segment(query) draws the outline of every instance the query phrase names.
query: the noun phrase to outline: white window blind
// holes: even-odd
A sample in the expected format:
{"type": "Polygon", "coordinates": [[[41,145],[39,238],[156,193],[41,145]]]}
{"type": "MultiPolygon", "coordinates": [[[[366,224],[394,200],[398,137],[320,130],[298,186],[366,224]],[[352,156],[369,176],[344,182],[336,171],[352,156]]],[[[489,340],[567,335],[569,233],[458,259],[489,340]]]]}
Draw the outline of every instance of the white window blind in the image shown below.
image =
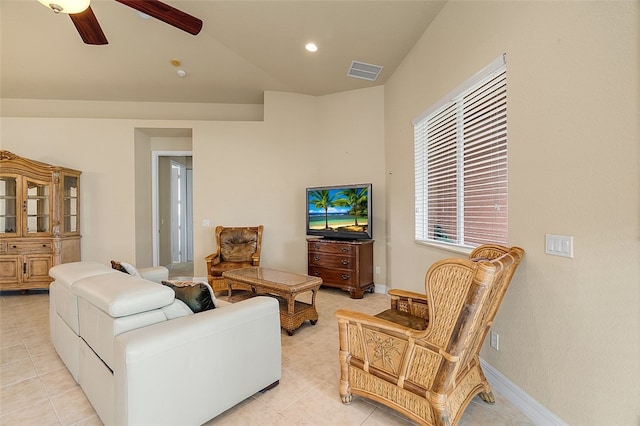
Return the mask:
{"type": "Polygon", "coordinates": [[[507,109],[506,64],[505,57],[501,56],[419,117],[414,122],[415,156],[415,238],[419,241],[443,243],[468,248],[487,243],[507,244],[508,205],[507,200],[507,109]]]}

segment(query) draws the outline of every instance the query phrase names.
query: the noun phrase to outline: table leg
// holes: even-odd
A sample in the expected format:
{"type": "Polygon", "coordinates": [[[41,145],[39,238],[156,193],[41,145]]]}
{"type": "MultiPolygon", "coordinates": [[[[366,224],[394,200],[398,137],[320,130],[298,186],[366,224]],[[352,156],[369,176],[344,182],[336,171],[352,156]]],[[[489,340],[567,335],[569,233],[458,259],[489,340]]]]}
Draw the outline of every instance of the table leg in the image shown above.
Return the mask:
{"type": "MultiPolygon", "coordinates": [[[[317,312],[316,305],[315,300],[316,302],[316,299],[317,289],[312,289],[312,299],[311,304],[314,310],[317,312]]],[[[310,323],[315,326],[318,320],[317,319],[315,320],[310,320],[310,323]]]]}

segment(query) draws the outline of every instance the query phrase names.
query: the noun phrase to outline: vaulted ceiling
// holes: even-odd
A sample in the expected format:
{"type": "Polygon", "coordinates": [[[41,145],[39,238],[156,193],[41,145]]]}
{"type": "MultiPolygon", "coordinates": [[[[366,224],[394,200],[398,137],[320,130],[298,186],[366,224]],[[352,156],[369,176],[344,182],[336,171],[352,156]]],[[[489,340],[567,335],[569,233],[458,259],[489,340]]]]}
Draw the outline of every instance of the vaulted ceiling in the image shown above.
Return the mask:
{"type": "Polygon", "coordinates": [[[264,91],[271,90],[313,95],[322,95],[379,85],[385,82],[443,7],[444,1],[323,0],[269,1],[165,0],[168,4],[203,20],[202,32],[193,36],[155,19],[144,19],[135,10],[112,0],[92,0],[91,6],[109,42],[104,46],[84,45],[68,15],[54,13],[36,0],[0,0],[0,98],[37,99],[217,103],[262,103],[264,91]],[[346,76],[353,60],[385,67],[378,78],[373,82],[346,76]],[[316,53],[308,53],[303,46],[310,41],[316,42],[319,49],[316,53]],[[179,68],[170,63],[174,58],[181,62],[179,68]],[[178,68],[186,72],[185,78],[177,75],[178,68]]]}

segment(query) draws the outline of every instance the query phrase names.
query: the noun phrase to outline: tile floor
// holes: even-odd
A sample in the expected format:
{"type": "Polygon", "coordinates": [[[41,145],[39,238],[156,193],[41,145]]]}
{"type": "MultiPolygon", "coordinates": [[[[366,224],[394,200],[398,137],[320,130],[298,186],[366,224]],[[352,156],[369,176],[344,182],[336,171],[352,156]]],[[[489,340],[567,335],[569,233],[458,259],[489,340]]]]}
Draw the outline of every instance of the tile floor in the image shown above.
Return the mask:
{"type": "MultiPolygon", "coordinates": [[[[388,308],[388,296],[381,294],[366,294],[363,300],[353,300],[340,290],[322,288],[317,298],[320,321],[314,326],[306,323],[292,336],[282,333],[282,377],[278,386],[268,392],[256,394],[210,421],[205,425],[406,425],[416,424],[382,405],[356,396],[350,405],[343,405],[338,394],[339,367],[338,362],[338,334],[333,312],[340,307],[374,314],[388,308]]],[[[48,292],[33,292],[28,294],[3,293],[0,299],[0,425],[98,425],[102,424],[81,390],[69,374],[50,343],[48,327],[48,292]]],[[[528,419],[500,395],[496,394],[496,405],[489,405],[477,398],[472,401],[461,421],[461,425],[532,425],[528,419]]]]}

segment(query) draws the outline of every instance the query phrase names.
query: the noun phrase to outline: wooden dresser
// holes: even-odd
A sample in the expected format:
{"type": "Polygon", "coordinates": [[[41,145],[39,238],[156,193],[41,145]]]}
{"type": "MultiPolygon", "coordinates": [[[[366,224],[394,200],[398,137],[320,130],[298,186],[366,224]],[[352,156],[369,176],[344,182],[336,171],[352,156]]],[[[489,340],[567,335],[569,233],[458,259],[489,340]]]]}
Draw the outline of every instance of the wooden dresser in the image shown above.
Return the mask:
{"type": "Polygon", "coordinates": [[[363,297],[365,291],[374,289],[373,274],[373,240],[362,240],[348,241],[311,238],[308,241],[308,275],[320,277],[323,281],[324,286],[336,287],[349,292],[351,298],[359,299],[363,297]]]}
{"type": "Polygon", "coordinates": [[[0,151],[0,290],[26,290],[40,288],[47,288],[52,280],[48,274],[50,268],[55,265],[80,260],[80,171],[54,166],[20,157],[8,151],[0,151]]]}

